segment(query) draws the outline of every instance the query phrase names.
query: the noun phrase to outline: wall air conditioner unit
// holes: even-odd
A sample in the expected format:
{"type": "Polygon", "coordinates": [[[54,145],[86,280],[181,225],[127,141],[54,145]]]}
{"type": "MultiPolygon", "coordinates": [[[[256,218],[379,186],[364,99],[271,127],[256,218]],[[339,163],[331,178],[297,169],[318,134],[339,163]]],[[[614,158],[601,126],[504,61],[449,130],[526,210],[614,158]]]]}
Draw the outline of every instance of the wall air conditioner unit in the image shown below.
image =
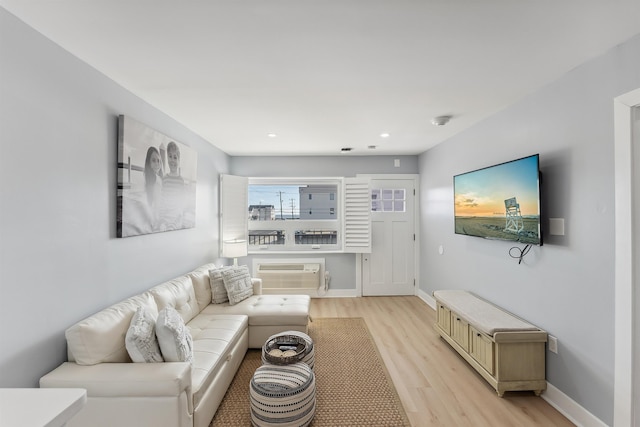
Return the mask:
{"type": "Polygon", "coordinates": [[[256,276],[262,280],[262,289],[285,290],[318,289],[321,283],[321,265],[318,263],[260,263],[257,267],[256,276]]]}

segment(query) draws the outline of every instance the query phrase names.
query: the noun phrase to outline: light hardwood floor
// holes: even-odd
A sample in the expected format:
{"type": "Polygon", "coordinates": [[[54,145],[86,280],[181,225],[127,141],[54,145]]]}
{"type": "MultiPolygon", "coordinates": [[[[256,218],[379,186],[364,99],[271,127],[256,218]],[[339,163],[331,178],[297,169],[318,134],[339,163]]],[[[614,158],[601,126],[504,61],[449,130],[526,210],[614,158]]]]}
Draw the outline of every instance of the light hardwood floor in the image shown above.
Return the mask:
{"type": "Polygon", "coordinates": [[[414,426],[520,426],[574,426],[571,422],[540,397],[536,397],[532,392],[507,392],[502,399],[496,393],[434,330],[435,311],[419,298],[413,296],[405,297],[317,298],[311,299],[311,318],[330,317],[360,317],[364,318],[383,358],[413,427],[414,426]]]}

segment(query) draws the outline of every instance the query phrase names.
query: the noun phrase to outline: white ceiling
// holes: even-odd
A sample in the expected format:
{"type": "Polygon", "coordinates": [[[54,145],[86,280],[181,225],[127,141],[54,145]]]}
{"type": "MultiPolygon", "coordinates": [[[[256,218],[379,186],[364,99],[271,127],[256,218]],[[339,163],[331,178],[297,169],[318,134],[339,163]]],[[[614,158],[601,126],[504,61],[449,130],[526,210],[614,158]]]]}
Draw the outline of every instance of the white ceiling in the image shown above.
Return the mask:
{"type": "Polygon", "coordinates": [[[0,5],[73,54],[231,155],[336,155],[342,147],[353,147],[352,154],[419,154],[565,74],[573,68],[640,33],[640,0],[109,0],[0,0],[0,5]],[[454,116],[447,126],[432,126],[431,118],[443,115],[454,116]],[[384,132],[391,134],[387,139],[379,136],[384,132]]]}

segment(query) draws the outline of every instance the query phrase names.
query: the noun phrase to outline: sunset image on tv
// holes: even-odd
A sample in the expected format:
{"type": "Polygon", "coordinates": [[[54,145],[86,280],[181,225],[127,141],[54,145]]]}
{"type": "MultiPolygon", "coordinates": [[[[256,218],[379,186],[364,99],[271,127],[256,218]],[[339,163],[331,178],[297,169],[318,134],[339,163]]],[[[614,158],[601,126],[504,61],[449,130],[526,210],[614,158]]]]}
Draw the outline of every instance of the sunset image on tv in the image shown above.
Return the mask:
{"type": "Polygon", "coordinates": [[[538,154],[528,157],[463,174],[454,176],[455,224],[455,233],[494,239],[509,240],[532,244],[540,244],[540,211],[538,154]]]}

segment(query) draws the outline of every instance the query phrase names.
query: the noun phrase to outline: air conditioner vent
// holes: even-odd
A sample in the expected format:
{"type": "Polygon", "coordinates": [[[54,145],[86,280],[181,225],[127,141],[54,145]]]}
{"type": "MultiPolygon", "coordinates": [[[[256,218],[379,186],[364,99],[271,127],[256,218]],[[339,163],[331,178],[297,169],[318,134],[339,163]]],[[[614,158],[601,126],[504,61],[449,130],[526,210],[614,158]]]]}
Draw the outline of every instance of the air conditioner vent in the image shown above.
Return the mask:
{"type": "Polygon", "coordinates": [[[318,263],[262,263],[258,265],[256,276],[262,280],[263,284],[263,289],[317,289],[321,283],[321,265],[318,263]]]}
{"type": "Polygon", "coordinates": [[[309,264],[295,263],[281,264],[273,263],[268,264],[260,264],[258,270],[261,271],[319,271],[320,266],[316,263],[309,264]]]}

